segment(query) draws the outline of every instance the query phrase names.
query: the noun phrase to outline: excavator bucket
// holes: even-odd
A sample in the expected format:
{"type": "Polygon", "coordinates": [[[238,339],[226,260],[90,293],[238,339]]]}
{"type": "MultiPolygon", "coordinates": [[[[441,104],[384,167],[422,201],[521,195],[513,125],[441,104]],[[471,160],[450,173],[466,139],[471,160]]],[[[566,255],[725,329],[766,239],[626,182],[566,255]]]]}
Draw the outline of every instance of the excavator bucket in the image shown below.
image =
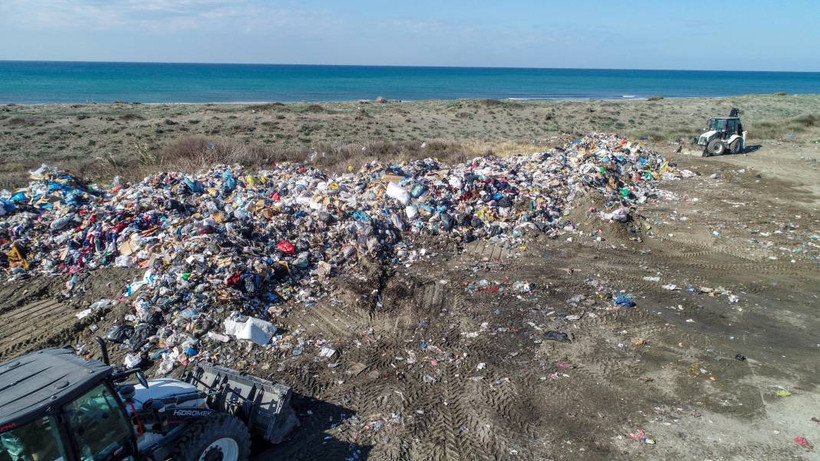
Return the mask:
{"type": "Polygon", "coordinates": [[[250,432],[258,434],[271,443],[280,443],[298,423],[296,416],[290,405],[291,391],[289,387],[229,369],[214,366],[206,362],[201,362],[194,365],[183,374],[182,380],[194,385],[201,391],[207,394],[206,402],[210,409],[235,415],[246,423],[250,432]]]}

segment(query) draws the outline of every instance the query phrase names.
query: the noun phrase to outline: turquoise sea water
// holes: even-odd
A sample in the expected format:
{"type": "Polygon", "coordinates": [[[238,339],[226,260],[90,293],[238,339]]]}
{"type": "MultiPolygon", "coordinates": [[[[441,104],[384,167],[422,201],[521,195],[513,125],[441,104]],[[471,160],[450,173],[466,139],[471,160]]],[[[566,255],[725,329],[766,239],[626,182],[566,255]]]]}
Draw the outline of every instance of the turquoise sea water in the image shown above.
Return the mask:
{"type": "Polygon", "coordinates": [[[123,101],[149,103],[255,102],[270,101],[334,101],[385,98],[406,100],[480,98],[561,99],[605,99],[638,98],[660,95],[667,97],[704,97],[743,94],[785,92],[792,94],[820,93],[820,73],[637,70],[475,68],[281,65],[122,63],[0,61],[0,103],[67,103],[123,101]]]}

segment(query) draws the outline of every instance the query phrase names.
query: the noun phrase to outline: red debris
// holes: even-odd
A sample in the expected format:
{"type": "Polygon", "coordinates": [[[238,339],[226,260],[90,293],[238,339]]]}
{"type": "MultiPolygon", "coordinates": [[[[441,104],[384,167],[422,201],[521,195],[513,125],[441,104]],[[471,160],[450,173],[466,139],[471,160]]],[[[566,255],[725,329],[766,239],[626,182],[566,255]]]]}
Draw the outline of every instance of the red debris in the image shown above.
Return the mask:
{"type": "Polygon", "coordinates": [[[241,279],[242,273],[240,272],[236,272],[230,276],[226,279],[226,285],[231,286],[236,285],[241,279]]]}
{"type": "Polygon", "coordinates": [[[798,443],[800,445],[805,448],[811,448],[813,447],[812,443],[808,441],[805,437],[802,436],[798,436],[794,438],[794,442],[798,443]]]}
{"type": "Polygon", "coordinates": [[[287,255],[291,255],[295,254],[295,248],[293,244],[287,241],[280,241],[277,245],[277,249],[287,255]]]}

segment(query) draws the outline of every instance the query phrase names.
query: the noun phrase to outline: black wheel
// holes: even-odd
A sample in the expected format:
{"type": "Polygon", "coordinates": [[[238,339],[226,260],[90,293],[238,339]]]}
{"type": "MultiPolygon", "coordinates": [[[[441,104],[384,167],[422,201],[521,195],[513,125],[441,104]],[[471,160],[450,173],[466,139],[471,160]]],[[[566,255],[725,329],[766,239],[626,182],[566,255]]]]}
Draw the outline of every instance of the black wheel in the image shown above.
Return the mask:
{"type": "Polygon", "coordinates": [[[251,443],[248,429],[242,421],[232,415],[218,414],[192,424],[176,442],[173,451],[172,460],[177,461],[247,461],[250,454],[251,443]]]}
{"type": "Polygon", "coordinates": [[[721,139],[715,138],[710,141],[707,145],[706,150],[709,155],[722,155],[725,150],[725,146],[721,139]]]}
{"type": "Polygon", "coordinates": [[[741,152],[740,143],[740,139],[736,139],[730,143],[729,146],[729,150],[732,154],[736,154],[741,152]]]}

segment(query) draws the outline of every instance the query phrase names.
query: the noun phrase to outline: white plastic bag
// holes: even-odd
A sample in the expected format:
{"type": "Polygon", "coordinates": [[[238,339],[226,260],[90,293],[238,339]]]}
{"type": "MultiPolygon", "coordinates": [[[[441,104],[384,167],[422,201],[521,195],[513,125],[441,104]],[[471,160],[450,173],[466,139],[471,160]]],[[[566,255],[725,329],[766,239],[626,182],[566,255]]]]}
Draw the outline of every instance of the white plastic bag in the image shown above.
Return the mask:
{"type": "Polygon", "coordinates": [[[277,330],[276,326],[270,323],[260,319],[251,317],[239,317],[231,316],[224,321],[225,333],[240,339],[252,340],[256,345],[264,346],[268,344],[277,330]]]}
{"type": "Polygon", "coordinates": [[[409,203],[410,197],[409,193],[403,188],[396,183],[390,182],[387,187],[386,194],[390,197],[398,201],[403,205],[407,205],[409,203]]]}
{"type": "Polygon", "coordinates": [[[413,206],[408,206],[405,208],[405,212],[407,216],[407,218],[411,220],[418,216],[419,213],[417,207],[413,206]]]}

